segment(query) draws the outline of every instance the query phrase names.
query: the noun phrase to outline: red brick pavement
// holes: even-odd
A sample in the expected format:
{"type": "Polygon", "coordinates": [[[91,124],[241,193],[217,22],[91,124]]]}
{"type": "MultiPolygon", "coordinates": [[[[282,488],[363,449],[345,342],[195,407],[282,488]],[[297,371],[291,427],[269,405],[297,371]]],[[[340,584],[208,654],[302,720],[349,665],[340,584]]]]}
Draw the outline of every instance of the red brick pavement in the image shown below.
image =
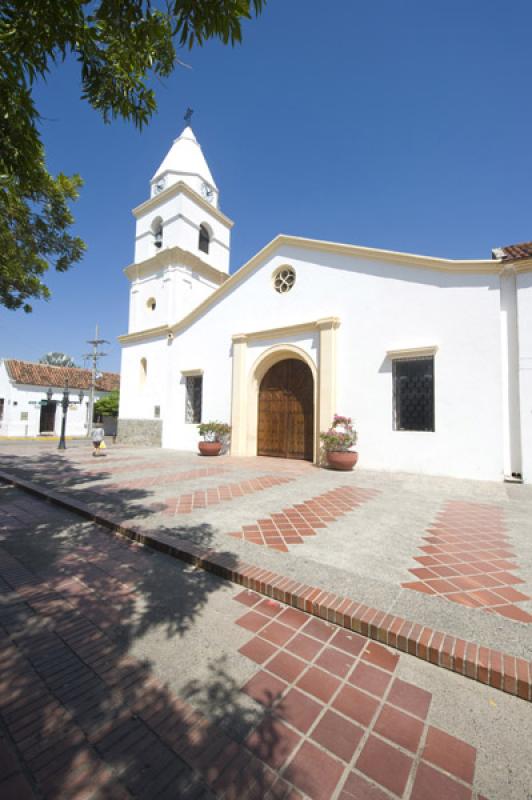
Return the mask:
{"type": "Polygon", "coordinates": [[[180,514],[186,514],[198,509],[202,509],[221,502],[228,501],[291,482],[295,478],[288,476],[278,476],[266,475],[260,477],[196,491],[176,497],[168,498],[164,501],[163,508],[159,509],[163,514],[175,515],[180,514]]]}
{"type": "MultiPolygon", "coordinates": [[[[65,586],[38,578],[0,548],[0,585],[3,600],[0,621],[0,722],[5,728],[0,776],[0,798],[22,800],[31,797],[69,800],[144,798],[148,800],[187,798],[231,798],[262,797],[289,798],[293,787],[194,708],[171,693],[153,677],[147,667],[126,656],[85,610],[76,606],[65,586]]],[[[96,588],[104,614],[114,593],[110,586],[96,588]]]]}
{"type": "MultiPolygon", "coordinates": [[[[432,695],[395,677],[399,656],[377,644],[247,591],[237,597],[247,608],[237,623],[255,633],[240,652],[260,666],[243,689],[269,711],[241,745],[185,702],[168,692],[140,663],[123,655],[111,638],[71,601],[84,592],[69,590],[70,577],[44,581],[0,549],[3,607],[1,619],[0,716],[9,738],[0,797],[20,800],[42,797],[78,800],[96,795],[103,798],[160,797],[280,798],[328,800],[343,783],[341,798],[353,797],[353,788],[387,798],[379,786],[401,797],[407,785],[416,798],[427,782],[445,787],[446,794],[431,794],[436,798],[472,798],[476,752],[468,744],[426,723],[432,695]]],[[[116,592],[118,566],[106,585],[96,584],[94,570],[106,571],[104,561],[78,580],[105,602],[116,592]]],[[[79,555],[63,559],[62,566],[78,566],[91,551],[90,547],[79,555]]]]}
{"type": "Polygon", "coordinates": [[[258,520],[256,524],[243,526],[240,531],[227,534],[254,544],[261,545],[287,553],[289,544],[302,544],[307,536],[315,535],[318,528],[326,528],[329,524],[378,494],[378,490],[366,489],[349,486],[341,486],[296,505],[287,508],[266,518],[258,520]]]}
{"type": "MultiPolygon", "coordinates": [[[[56,799],[67,800],[157,798],[245,798],[329,800],[334,792],[344,800],[359,797],[390,798],[390,792],[420,800],[428,785],[440,787],[430,798],[473,798],[475,752],[468,744],[428,723],[431,694],[396,677],[399,655],[374,642],[247,591],[235,598],[246,606],[237,623],[254,634],[239,651],[258,666],[243,690],[264,706],[264,716],[241,744],[156,680],[146,665],[126,656],[112,637],[151,555],[112,538],[96,535],[94,542],[60,558],[48,572],[36,575],[0,547],[0,797],[4,800],[56,799]]],[[[42,513],[42,504],[30,498],[11,505],[7,523],[21,530],[42,513]]]]}
{"type": "MultiPolygon", "coordinates": [[[[148,547],[197,566],[235,583],[332,622],[350,631],[357,632],[421,659],[526,700],[532,701],[532,662],[429,627],[373,607],[369,607],[353,598],[335,594],[261,567],[235,559],[232,555],[212,550],[208,546],[130,524],[112,515],[101,512],[96,513],[85,503],[0,470],[0,478],[21,487],[33,495],[46,498],[59,505],[73,510],[85,518],[94,520],[131,541],[142,543],[148,547]]],[[[28,499],[14,506],[39,505],[38,501],[28,499]]],[[[23,520],[25,511],[21,509],[19,513],[23,520]]]]}
{"type": "Polygon", "coordinates": [[[527,623],[532,622],[532,615],[515,604],[531,598],[514,587],[525,582],[509,571],[517,568],[516,557],[510,543],[504,523],[503,511],[494,505],[465,502],[448,501],[440,512],[424,538],[428,545],[421,547],[424,555],[414,558],[422,566],[409,570],[418,580],[401,584],[405,588],[441,597],[456,603],[498,614],[516,621],[527,623]]]}
{"type": "Polygon", "coordinates": [[[430,724],[428,720],[432,694],[395,675],[400,656],[354,633],[350,633],[245,590],[235,598],[248,607],[236,623],[255,634],[239,651],[258,665],[258,670],[244,687],[245,691],[268,710],[268,715],[246,739],[247,748],[314,800],[329,799],[337,786],[343,786],[340,798],[389,798],[384,789],[398,797],[429,798],[435,800],[472,798],[477,750],[462,740],[430,724]],[[433,787],[430,794],[425,794],[427,784],[433,787]]]}

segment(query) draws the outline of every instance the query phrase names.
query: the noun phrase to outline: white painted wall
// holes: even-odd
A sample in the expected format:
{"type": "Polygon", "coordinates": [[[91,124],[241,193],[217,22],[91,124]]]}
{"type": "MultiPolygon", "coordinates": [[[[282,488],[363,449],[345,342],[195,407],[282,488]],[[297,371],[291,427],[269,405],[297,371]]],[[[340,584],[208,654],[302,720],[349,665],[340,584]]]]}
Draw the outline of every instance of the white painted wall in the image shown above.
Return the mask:
{"type": "MultiPolygon", "coordinates": [[[[204,369],[203,419],[231,420],[231,335],[301,323],[335,315],[342,321],[338,334],[338,412],[354,416],[359,434],[360,463],[362,467],[501,480],[503,473],[503,432],[499,277],[492,275],[461,274],[411,267],[407,265],[283,246],[169,345],[165,342],[131,345],[124,349],[122,384],[123,413],[130,418],[141,418],[140,409],[147,414],[150,404],[131,396],[135,371],[141,352],[149,347],[154,363],[162,365],[157,384],[158,397],[165,393],[163,419],[163,447],[196,448],[197,431],[184,423],[185,399],[181,370],[204,369]],[[435,346],[435,432],[393,431],[392,366],[386,354],[390,350],[435,346]],[[284,263],[296,268],[297,278],[294,289],[280,296],[272,287],[272,273],[284,263]]],[[[306,334],[290,339],[316,359],[317,341],[306,334]]],[[[284,340],[274,339],[250,345],[247,363],[254,361],[260,350],[284,340]]]]}
{"type": "Polygon", "coordinates": [[[167,411],[168,348],[167,339],[159,338],[133,345],[123,346],[121,361],[121,385],[119,417],[126,419],[155,419],[154,407],[158,404],[161,408],[161,419],[167,411]],[[146,358],[147,372],[145,380],[142,378],[141,360],[146,358]]]}
{"type": "Polygon", "coordinates": [[[519,373],[520,404],[522,471],[524,482],[532,483],[532,273],[522,273],[517,275],[518,319],[519,373]]]}
{"type": "Polygon", "coordinates": [[[130,292],[129,321],[129,333],[164,325],[168,325],[183,317],[204,300],[216,287],[215,283],[185,266],[176,263],[150,274],[142,275],[131,283],[130,292]],[[152,310],[151,298],[156,300],[156,308],[152,310]]]}
{"type": "Polygon", "coordinates": [[[160,249],[177,246],[196,255],[211,266],[223,272],[229,272],[230,240],[231,227],[229,223],[223,222],[205,203],[197,202],[182,191],[174,196],[161,195],[157,202],[151,202],[149,210],[138,216],[136,226],[135,252],[134,261],[140,263],[154,256],[160,249]],[[205,224],[212,235],[208,254],[199,249],[199,229],[201,224],[205,224]],[[155,247],[153,231],[154,223],[159,218],[162,222],[163,235],[162,248],[155,247]]]}
{"type": "MultiPolygon", "coordinates": [[[[31,437],[39,435],[40,427],[41,400],[46,400],[46,392],[49,387],[31,386],[12,383],[7,373],[4,363],[0,361],[0,398],[4,398],[4,413],[3,418],[0,422],[0,436],[15,437],[31,437]]],[[[87,432],[88,408],[88,390],[84,390],[84,398],[81,406],[78,401],[78,394],[77,390],[71,390],[70,395],[72,402],[67,413],[66,436],[85,436],[87,432]]],[[[57,402],[54,431],[56,435],[60,435],[62,414],[61,402],[64,389],[55,387],[53,391],[52,400],[57,402]]],[[[109,393],[103,392],[95,392],[95,401],[109,393]]]]}

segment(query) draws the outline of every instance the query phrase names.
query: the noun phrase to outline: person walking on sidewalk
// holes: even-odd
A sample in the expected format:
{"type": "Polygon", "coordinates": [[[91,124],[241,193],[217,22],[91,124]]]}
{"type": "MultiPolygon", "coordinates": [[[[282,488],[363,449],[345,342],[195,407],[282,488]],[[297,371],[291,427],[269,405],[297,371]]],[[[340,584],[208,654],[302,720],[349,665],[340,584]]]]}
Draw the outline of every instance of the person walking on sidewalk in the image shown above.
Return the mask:
{"type": "Polygon", "coordinates": [[[104,429],[101,427],[94,427],[92,433],[92,440],[94,449],[92,455],[95,456],[100,455],[105,455],[104,451],[105,447],[104,440],[104,429]]]}

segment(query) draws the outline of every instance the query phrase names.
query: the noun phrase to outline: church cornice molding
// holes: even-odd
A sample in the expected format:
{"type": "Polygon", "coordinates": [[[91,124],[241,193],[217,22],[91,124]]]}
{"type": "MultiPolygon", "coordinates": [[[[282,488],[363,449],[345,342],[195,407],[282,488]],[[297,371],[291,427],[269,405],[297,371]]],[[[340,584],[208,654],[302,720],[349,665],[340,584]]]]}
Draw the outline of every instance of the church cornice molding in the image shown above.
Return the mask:
{"type": "Polygon", "coordinates": [[[246,342],[264,339],[276,339],[308,332],[313,332],[321,330],[334,329],[340,327],[340,319],[337,317],[326,317],[317,320],[272,328],[263,330],[234,334],[232,338],[233,343],[246,342]]]}
{"type": "MultiPolygon", "coordinates": [[[[282,247],[289,247],[402,264],[410,267],[465,275],[474,274],[500,275],[502,268],[501,259],[477,260],[459,260],[445,259],[338,243],[280,234],[257,253],[237,271],[231,275],[201,303],[180,320],[168,327],[167,331],[177,334],[185,329],[233,289],[263,262],[282,247]]],[[[528,267],[522,265],[519,271],[532,270],[532,258],[528,267]]],[[[129,341],[127,335],[119,341],[129,341]]]]}
{"type": "Polygon", "coordinates": [[[519,273],[532,272],[532,258],[525,258],[512,261],[504,260],[502,263],[498,262],[501,268],[500,270],[501,274],[512,272],[517,274],[519,273]]]}
{"type": "Polygon", "coordinates": [[[303,237],[289,236],[281,234],[273,240],[272,244],[293,246],[316,251],[397,263],[416,268],[424,268],[439,271],[459,273],[459,274],[484,273],[498,274],[500,270],[500,260],[489,259],[479,260],[459,260],[420,255],[399,251],[394,251],[348,244],[311,239],[303,237]]]}
{"type": "Polygon", "coordinates": [[[162,249],[155,255],[139,263],[133,263],[124,268],[124,272],[129,279],[133,281],[164,268],[174,266],[184,266],[213,282],[219,286],[230,278],[227,274],[213,267],[194,254],[177,246],[162,249]]]}
{"type": "Polygon", "coordinates": [[[172,326],[174,333],[182,330],[207,311],[209,307],[219,301],[225,294],[233,289],[264,261],[284,246],[376,260],[400,263],[411,267],[463,274],[500,274],[501,261],[494,260],[457,261],[357,246],[280,234],[266,245],[201,303],[186,316],[172,326]]]}
{"type": "Polygon", "coordinates": [[[122,344],[132,344],[151,339],[158,339],[162,337],[167,337],[170,333],[170,328],[166,325],[162,325],[156,327],[135,332],[123,335],[117,337],[119,342],[122,344]]]}
{"type": "Polygon", "coordinates": [[[142,216],[151,210],[155,211],[161,203],[171,199],[179,194],[183,194],[191,199],[202,208],[207,211],[216,219],[224,225],[231,229],[234,225],[233,221],[196,192],[183,181],[178,181],[151,198],[132,209],[132,213],[136,219],[142,216]]]}

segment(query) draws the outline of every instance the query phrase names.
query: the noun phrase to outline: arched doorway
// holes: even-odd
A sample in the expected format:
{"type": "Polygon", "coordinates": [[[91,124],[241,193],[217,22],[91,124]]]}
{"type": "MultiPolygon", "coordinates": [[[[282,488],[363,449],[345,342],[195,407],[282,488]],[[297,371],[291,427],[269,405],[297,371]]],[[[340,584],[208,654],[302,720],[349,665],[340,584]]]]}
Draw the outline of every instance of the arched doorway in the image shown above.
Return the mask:
{"type": "Polygon", "coordinates": [[[269,369],[262,379],[259,390],[257,451],[258,455],[262,455],[309,460],[313,461],[314,409],[314,393],[313,376],[310,368],[304,361],[289,358],[278,362],[269,369]]]}

